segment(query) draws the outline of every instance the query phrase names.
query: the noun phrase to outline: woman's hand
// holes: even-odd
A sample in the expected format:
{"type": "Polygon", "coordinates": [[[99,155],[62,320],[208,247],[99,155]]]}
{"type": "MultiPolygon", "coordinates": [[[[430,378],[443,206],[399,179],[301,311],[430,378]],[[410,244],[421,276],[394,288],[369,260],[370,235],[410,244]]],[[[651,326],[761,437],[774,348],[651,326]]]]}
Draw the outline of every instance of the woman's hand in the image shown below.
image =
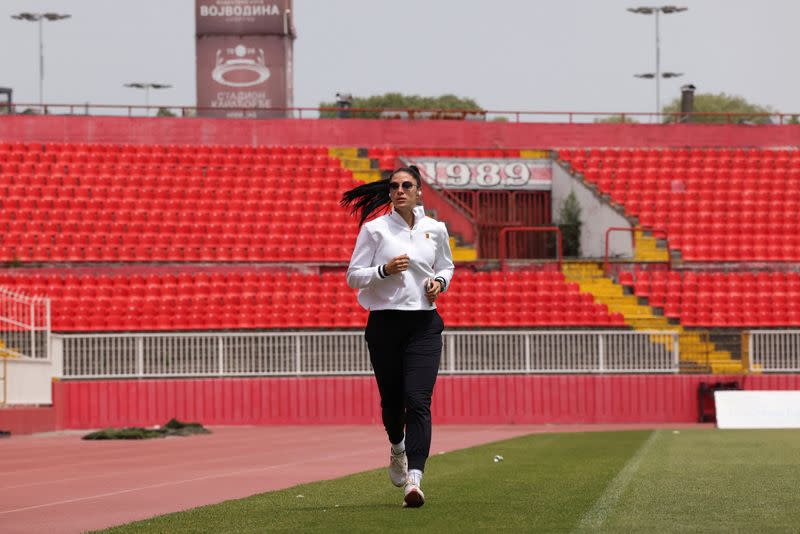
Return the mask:
{"type": "Polygon", "coordinates": [[[409,258],[407,254],[402,255],[394,258],[384,265],[384,270],[386,274],[391,275],[407,270],[409,265],[409,258]]]}
{"type": "Polygon", "coordinates": [[[426,297],[432,305],[436,299],[437,299],[442,287],[440,282],[436,280],[431,281],[426,289],[426,297]]]}

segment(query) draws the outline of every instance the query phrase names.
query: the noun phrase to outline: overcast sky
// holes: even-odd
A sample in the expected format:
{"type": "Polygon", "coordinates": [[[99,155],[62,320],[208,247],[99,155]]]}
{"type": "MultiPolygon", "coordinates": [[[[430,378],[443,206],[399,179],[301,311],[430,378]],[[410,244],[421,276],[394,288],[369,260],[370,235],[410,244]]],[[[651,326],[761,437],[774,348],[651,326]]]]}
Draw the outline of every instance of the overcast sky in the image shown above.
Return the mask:
{"type": "MultiPolygon", "coordinates": [[[[635,79],[632,74],[655,71],[654,17],[627,13],[626,7],[653,4],[614,0],[295,0],[295,105],[313,107],[342,90],[361,96],[396,91],[432,96],[447,93],[473,98],[486,109],[549,111],[653,111],[655,107],[655,81],[635,79]]],[[[1,0],[0,5],[0,86],[13,87],[16,102],[38,102],[38,38],[35,24],[12,20],[9,15],[23,11],[56,11],[73,15],[69,20],[44,24],[46,103],[144,104],[143,92],[121,87],[127,81],[154,81],[173,84],[174,88],[150,94],[152,105],[194,105],[196,101],[194,53],[194,0],[1,0]]],[[[700,92],[728,92],[783,112],[800,112],[800,70],[796,69],[800,47],[800,0],[691,0],[677,4],[690,7],[687,12],[661,16],[662,71],[685,72],[682,78],[661,81],[662,104],[678,95],[681,84],[694,83],[700,92]]]]}

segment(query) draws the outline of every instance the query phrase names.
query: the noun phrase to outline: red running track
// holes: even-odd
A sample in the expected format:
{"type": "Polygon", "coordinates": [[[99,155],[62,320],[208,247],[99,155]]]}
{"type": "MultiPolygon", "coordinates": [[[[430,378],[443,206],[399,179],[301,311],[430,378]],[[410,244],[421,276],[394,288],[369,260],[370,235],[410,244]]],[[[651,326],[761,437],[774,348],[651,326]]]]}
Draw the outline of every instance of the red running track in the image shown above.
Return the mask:
{"type": "MultiPolygon", "coordinates": [[[[388,445],[382,428],[372,425],[347,426],[296,426],[216,427],[211,435],[138,441],[82,441],[80,432],[14,437],[0,442],[0,530],[4,533],[73,533],[102,528],[163,514],[280,489],[303,483],[329,479],[384,466],[387,460],[388,445]]],[[[536,426],[530,425],[442,425],[434,428],[432,454],[538,432],[655,428],[651,425],[536,426]]],[[[697,426],[673,424],[670,428],[697,426]]]]}

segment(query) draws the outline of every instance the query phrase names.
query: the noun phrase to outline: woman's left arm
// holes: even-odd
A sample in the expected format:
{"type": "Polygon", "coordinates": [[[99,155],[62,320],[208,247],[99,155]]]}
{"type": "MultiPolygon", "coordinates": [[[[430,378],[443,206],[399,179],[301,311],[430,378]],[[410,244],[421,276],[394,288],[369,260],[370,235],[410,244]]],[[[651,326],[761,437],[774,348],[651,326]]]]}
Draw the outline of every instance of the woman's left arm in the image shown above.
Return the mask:
{"type": "Polygon", "coordinates": [[[439,221],[440,229],[439,236],[433,268],[434,272],[434,280],[438,280],[441,285],[441,293],[445,292],[449,288],[454,272],[454,265],[452,257],[452,253],[450,247],[449,235],[445,224],[439,221]]]}

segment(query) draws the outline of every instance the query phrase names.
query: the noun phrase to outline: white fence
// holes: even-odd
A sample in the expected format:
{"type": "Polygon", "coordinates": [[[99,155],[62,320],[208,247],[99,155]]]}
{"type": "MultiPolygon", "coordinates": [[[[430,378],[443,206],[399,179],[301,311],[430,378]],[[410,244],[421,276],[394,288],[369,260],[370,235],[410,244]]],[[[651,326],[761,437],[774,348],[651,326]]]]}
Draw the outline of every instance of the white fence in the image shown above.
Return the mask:
{"type": "Polygon", "coordinates": [[[747,352],[749,356],[749,363],[750,371],[777,372],[800,372],[800,330],[754,330],[749,332],[747,352]]]}
{"type": "Polygon", "coordinates": [[[14,292],[5,288],[0,288],[0,357],[11,358],[50,359],[50,299],[42,297],[33,297],[14,292]]]}
{"type": "MultiPolygon", "coordinates": [[[[63,378],[179,377],[184,376],[226,376],[355,375],[371,373],[368,351],[361,331],[353,332],[307,332],[156,334],[56,335],[53,340],[55,358],[63,360],[63,378]]],[[[450,331],[443,334],[444,342],[440,372],[451,374],[486,373],[610,373],[678,372],[679,363],[678,334],[670,332],[590,331],[484,331],[470,332],[450,331]]]]}

